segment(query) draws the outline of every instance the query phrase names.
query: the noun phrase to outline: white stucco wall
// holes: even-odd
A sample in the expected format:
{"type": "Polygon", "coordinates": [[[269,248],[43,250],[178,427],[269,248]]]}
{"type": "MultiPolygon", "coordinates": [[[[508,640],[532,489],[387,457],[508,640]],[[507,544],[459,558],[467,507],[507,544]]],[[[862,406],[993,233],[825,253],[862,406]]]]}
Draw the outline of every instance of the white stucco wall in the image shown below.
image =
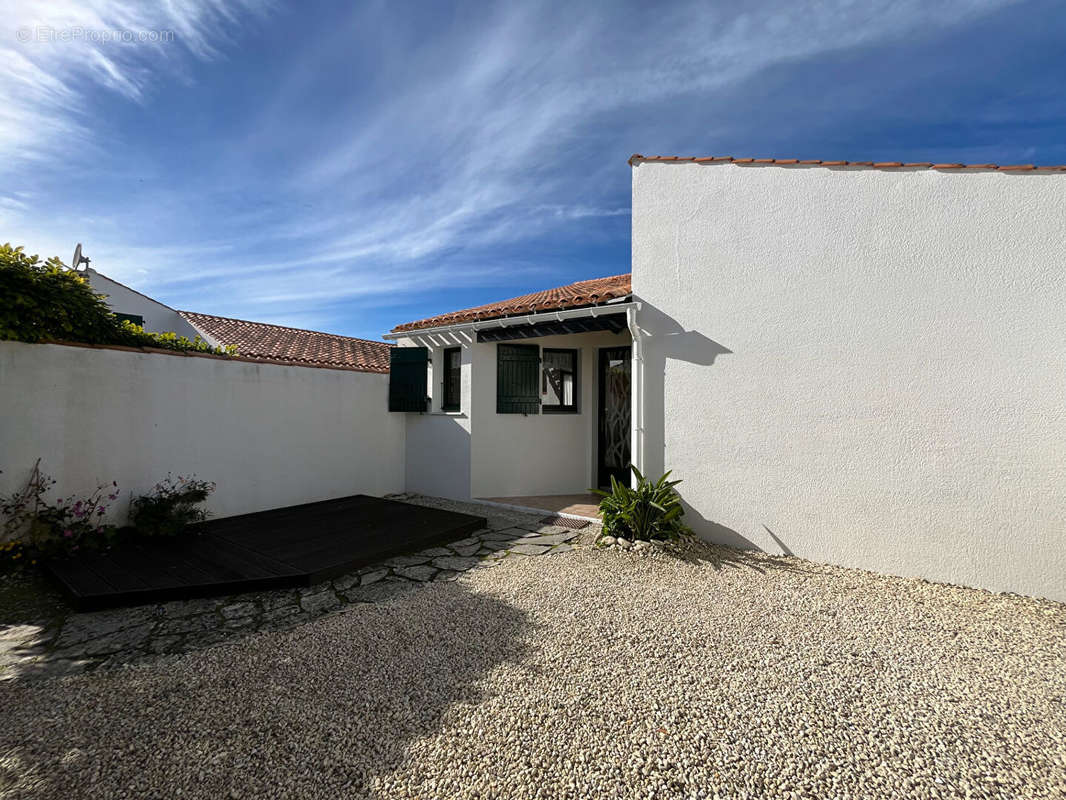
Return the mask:
{"type": "Polygon", "coordinates": [[[210,339],[197,330],[173,309],[125,286],[90,268],[86,270],[85,275],[94,291],[106,295],[106,301],[111,310],[118,313],[135,314],[143,317],[145,330],[156,332],[172,332],[193,340],[197,335],[206,340],[210,339]]]}
{"type": "Polygon", "coordinates": [[[470,498],[471,448],[470,421],[465,414],[404,414],[407,419],[406,490],[432,496],[463,500],[470,498]]]}
{"type": "Polygon", "coordinates": [[[674,469],[694,527],[709,538],[848,566],[1066,600],[1066,203],[1066,175],[1047,174],[639,163],[633,170],[633,286],[645,306],[638,318],[653,334],[647,342],[646,467],[674,469]]]}
{"type": "Polygon", "coordinates": [[[519,343],[578,350],[580,403],[578,414],[496,414],[496,343],[474,343],[472,334],[414,336],[397,340],[397,346],[429,346],[433,363],[437,365],[445,347],[461,346],[463,363],[460,413],[441,413],[439,391],[442,374],[434,368],[428,381],[432,412],[424,414],[401,414],[407,421],[407,490],[454,498],[518,496],[583,493],[595,483],[597,448],[597,358],[600,347],[629,345],[629,335],[604,332],[524,339],[519,343]]]}
{"type": "Polygon", "coordinates": [[[596,377],[598,350],[603,347],[629,345],[629,333],[601,332],[525,339],[515,343],[579,350],[579,414],[496,414],[496,343],[473,344],[473,414],[472,491],[474,497],[497,497],[583,493],[596,483],[597,435],[597,386],[596,377]]]}
{"type": "Polygon", "coordinates": [[[387,376],[369,373],[57,345],[0,342],[0,488],[1,495],[23,487],[36,458],[42,458],[42,469],[57,479],[56,492],[85,492],[116,479],[122,491],[121,512],[125,511],[130,491],[141,494],[170,473],[215,481],[218,487],[207,505],[214,514],[223,516],[361,493],[376,495],[404,490],[404,420],[387,412],[387,376]]]}
{"type": "Polygon", "coordinates": [[[442,412],[441,407],[441,386],[444,348],[460,346],[466,340],[452,336],[437,336],[432,338],[399,338],[395,344],[401,347],[428,347],[430,360],[427,375],[427,391],[431,399],[430,410],[423,414],[394,412],[389,415],[400,420],[406,427],[405,490],[433,496],[462,500],[470,498],[471,442],[470,397],[470,350],[462,348],[462,366],[460,412],[442,412]]]}

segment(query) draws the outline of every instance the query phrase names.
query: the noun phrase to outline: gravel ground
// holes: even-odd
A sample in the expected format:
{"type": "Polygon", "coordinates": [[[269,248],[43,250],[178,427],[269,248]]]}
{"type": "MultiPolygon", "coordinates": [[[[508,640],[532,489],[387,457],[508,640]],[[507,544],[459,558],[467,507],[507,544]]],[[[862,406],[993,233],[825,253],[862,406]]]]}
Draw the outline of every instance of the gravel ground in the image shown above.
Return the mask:
{"type": "Polygon", "coordinates": [[[815,565],[803,561],[692,546],[683,557],[650,549],[639,553],[584,548],[541,558],[511,558],[444,584],[381,584],[392,596],[346,608],[290,631],[262,633],[228,645],[116,670],[0,686],[0,797],[153,797],[644,798],[783,797],[796,798],[1041,798],[1066,796],[1066,606],[815,565]]]}

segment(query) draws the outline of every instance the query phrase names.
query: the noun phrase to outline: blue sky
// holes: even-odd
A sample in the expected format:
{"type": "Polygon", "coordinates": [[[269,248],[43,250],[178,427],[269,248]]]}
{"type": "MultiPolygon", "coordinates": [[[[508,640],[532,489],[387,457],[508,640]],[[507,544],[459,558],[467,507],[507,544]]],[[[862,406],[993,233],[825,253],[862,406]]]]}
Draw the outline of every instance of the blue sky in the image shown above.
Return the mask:
{"type": "Polygon", "coordinates": [[[1053,2],[863,2],[665,3],[483,3],[347,2],[253,3],[6,0],[0,53],[0,238],[67,261],[78,240],[100,270],[177,308],[375,338],[400,322],[581,279],[629,271],[631,153],[1066,164],[1066,13],[1053,2]],[[112,31],[173,31],[172,42],[99,41],[112,31]]]}

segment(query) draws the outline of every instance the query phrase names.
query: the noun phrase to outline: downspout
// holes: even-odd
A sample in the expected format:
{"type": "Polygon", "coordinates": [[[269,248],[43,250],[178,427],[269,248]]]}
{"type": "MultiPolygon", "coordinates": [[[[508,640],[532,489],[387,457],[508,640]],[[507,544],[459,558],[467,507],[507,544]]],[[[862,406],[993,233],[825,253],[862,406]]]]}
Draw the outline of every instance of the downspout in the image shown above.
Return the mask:
{"type": "Polygon", "coordinates": [[[632,338],[631,389],[631,463],[643,474],[645,468],[644,451],[645,428],[644,423],[644,349],[643,336],[637,321],[637,311],[642,307],[638,301],[626,309],[628,327],[632,338]]]}

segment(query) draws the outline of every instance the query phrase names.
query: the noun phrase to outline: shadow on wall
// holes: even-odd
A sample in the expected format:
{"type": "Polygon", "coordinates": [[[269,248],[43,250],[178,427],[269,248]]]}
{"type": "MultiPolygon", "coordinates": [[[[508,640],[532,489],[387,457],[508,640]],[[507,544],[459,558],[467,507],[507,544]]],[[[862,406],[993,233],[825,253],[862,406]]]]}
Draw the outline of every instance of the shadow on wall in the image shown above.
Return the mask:
{"type": "Polygon", "coordinates": [[[179,775],[193,781],[201,797],[274,796],[282,786],[292,796],[367,796],[382,788],[378,781],[406,764],[410,744],[437,733],[448,710],[455,704],[475,705],[488,699],[480,683],[497,666],[522,660],[527,619],[521,609],[451,582],[409,590],[295,628],[184,656],[167,667],[98,672],[57,683],[45,681],[27,683],[5,699],[37,712],[4,715],[0,745],[8,760],[0,770],[0,784],[22,798],[108,796],[127,790],[140,797],[153,785],[168,797],[179,775]],[[181,736],[159,720],[180,720],[181,736]],[[103,758],[103,751],[123,754],[121,758],[103,758]],[[79,709],[72,723],[68,709],[79,709]]]}
{"type": "Polygon", "coordinates": [[[675,360],[698,366],[707,367],[714,365],[719,356],[733,353],[730,349],[696,331],[687,331],[672,318],[653,306],[645,303],[640,312],[640,325],[646,336],[644,343],[643,409],[644,419],[644,470],[646,474],[657,476],[665,472],[665,409],[666,365],[668,360],[675,360]]]}
{"type": "MultiPolygon", "coordinates": [[[[697,331],[684,329],[677,321],[657,308],[645,303],[640,311],[640,325],[646,335],[644,351],[644,441],[645,475],[658,476],[674,465],[666,465],[665,397],[667,361],[674,360],[701,367],[712,367],[720,356],[732,354],[732,350],[697,331]]],[[[705,518],[685,498],[685,483],[677,487],[685,510],[686,523],[703,538],[736,550],[763,550],[760,546],[729,527],[705,518]]],[[[780,546],[783,555],[792,555],[791,550],[766,527],[767,534],[780,546]]],[[[678,474],[672,477],[684,480],[687,476],[678,474]]]]}
{"type": "MultiPolygon", "coordinates": [[[[765,554],[761,547],[727,526],[708,520],[683,501],[686,512],[686,523],[701,535],[702,543],[696,547],[682,548],[675,556],[681,560],[692,563],[708,563],[717,571],[728,569],[749,569],[762,574],[773,571],[805,574],[811,571],[804,562],[774,557],[777,554],[765,554]]],[[[783,555],[790,556],[791,552],[774,537],[784,551],[783,555]]]]}
{"type": "Polygon", "coordinates": [[[759,572],[765,572],[771,569],[798,572],[807,571],[802,565],[792,562],[745,555],[745,551],[757,551],[771,555],[793,556],[795,554],[765,525],[761,526],[778,546],[781,553],[769,553],[766,549],[729,527],[713,520],[709,520],[682,498],[682,502],[685,512],[684,522],[707,543],[704,551],[696,550],[683,556],[687,560],[710,562],[716,570],[725,567],[747,567],[759,572]]]}
{"type": "Polygon", "coordinates": [[[471,432],[455,417],[439,414],[406,414],[405,490],[433,496],[461,499],[469,499],[471,495],[471,432]]]}

